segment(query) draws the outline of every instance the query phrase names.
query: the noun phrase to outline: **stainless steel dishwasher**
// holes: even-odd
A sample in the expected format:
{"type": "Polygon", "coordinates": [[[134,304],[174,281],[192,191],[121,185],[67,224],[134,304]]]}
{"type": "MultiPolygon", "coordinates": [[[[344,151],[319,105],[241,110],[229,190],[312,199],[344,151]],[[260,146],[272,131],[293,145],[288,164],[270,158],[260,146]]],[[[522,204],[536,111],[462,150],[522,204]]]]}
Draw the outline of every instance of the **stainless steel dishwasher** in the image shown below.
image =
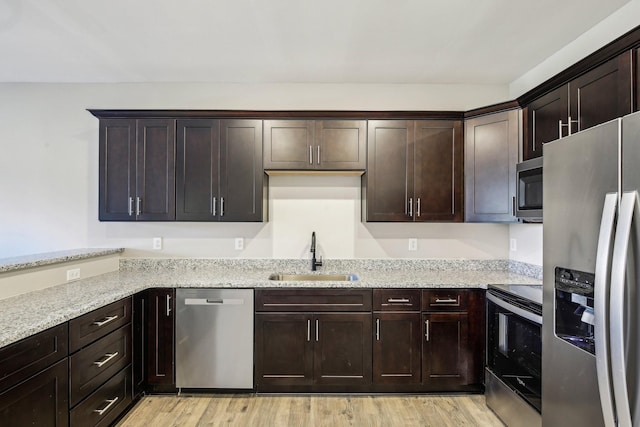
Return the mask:
{"type": "Polygon", "coordinates": [[[187,289],[176,289],[176,386],[180,388],[253,389],[254,290],[250,289],[187,289]]]}

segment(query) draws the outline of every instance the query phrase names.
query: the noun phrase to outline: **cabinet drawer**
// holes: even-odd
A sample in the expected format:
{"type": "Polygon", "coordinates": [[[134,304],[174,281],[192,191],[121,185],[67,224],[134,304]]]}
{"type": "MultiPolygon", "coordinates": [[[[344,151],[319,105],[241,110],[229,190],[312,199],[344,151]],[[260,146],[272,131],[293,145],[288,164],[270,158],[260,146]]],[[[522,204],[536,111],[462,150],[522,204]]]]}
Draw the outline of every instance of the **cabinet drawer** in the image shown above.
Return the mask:
{"type": "Polygon", "coordinates": [[[132,359],[131,350],[131,325],[128,324],[71,356],[69,364],[70,386],[70,401],[72,407],[121,369],[130,364],[132,359]]]}
{"type": "Polygon", "coordinates": [[[431,289],[422,291],[422,311],[463,311],[468,309],[468,291],[463,289],[431,289]]]}
{"type": "Polygon", "coordinates": [[[343,311],[371,311],[372,302],[371,289],[301,289],[281,288],[283,289],[256,289],[256,311],[309,311],[313,312],[326,311],[338,312],[343,311]]]}
{"type": "Polygon", "coordinates": [[[70,352],[73,352],[130,322],[131,320],[131,297],[129,297],[108,305],[69,321],[69,342],[70,352]]]}
{"type": "Polygon", "coordinates": [[[66,322],[0,349],[0,392],[18,383],[67,356],[68,352],[68,327],[66,322]]]}
{"type": "Polygon", "coordinates": [[[421,291],[418,289],[373,289],[373,311],[420,311],[421,307],[421,291]]]}
{"type": "Polygon", "coordinates": [[[118,373],[83,401],[70,412],[70,427],[104,426],[108,426],[128,407],[132,400],[131,393],[132,383],[131,366],[128,366],[118,373]]]}

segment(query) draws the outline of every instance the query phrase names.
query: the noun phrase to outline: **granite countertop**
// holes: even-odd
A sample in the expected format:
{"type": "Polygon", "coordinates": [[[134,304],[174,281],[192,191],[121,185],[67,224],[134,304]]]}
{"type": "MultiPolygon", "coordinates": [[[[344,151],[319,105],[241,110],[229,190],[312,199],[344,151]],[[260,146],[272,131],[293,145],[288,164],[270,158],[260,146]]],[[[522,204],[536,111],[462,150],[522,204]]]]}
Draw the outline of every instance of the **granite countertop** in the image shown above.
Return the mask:
{"type": "Polygon", "coordinates": [[[275,272],[283,273],[298,272],[294,269],[276,271],[264,269],[263,265],[248,267],[245,262],[243,269],[233,264],[208,268],[156,268],[131,268],[121,262],[121,270],[17,296],[0,301],[0,347],[7,345],[105,305],[134,294],[144,289],[155,287],[205,287],[228,288],[303,287],[398,288],[486,288],[488,284],[542,284],[538,279],[505,270],[408,270],[404,269],[386,270],[365,269],[361,271],[349,270],[360,278],[353,282],[275,282],[268,279],[269,274],[275,272]]]}
{"type": "Polygon", "coordinates": [[[89,248],[85,249],[78,249],[45,253],[7,258],[0,258],[0,273],[15,271],[50,265],[65,262],[76,261],[95,257],[122,253],[125,250],[122,248],[89,248]]]}
{"type": "Polygon", "coordinates": [[[389,260],[326,260],[324,271],[317,273],[356,273],[360,279],[352,282],[312,281],[278,282],[267,279],[270,273],[308,273],[307,260],[285,261],[277,260],[149,260],[121,259],[119,271],[88,278],[17,296],[0,301],[0,347],[4,346],[123,298],[152,287],[207,287],[230,288],[297,287],[404,288],[485,288],[490,284],[522,284],[541,285],[541,280],[519,272],[503,260],[495,264],[470,260],[443,261],[389,260]]]}

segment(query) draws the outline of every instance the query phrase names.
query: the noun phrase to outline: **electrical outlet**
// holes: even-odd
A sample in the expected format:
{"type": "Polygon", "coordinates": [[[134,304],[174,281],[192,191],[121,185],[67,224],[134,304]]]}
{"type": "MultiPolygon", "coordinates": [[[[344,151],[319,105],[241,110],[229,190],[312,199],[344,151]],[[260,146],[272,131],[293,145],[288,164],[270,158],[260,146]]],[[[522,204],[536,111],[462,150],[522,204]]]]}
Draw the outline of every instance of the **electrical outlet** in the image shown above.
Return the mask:
{"type": "Polygon", "coordinates": [[[155,237],[157,238],[153,238],[153,249],[156,250],[161,250],[162,248],[162,238],[160,237],[155,237]]]}
{"type": "Polygon", "coordinates": [[[80,279],[80,268],[74,268],[76,269],[71,269],[66,271],[67,282],[68,281],[76,280],[80,279]]]}
{"type": "Polygon", "coordinates": [[[514,251],[513,252],[517,251],[517,240],[515,238],[511,238],[510,241],[510,251],[514,251]]]}
{"type": "Polygon", "coordinates": [[[235,250],[243,250],[244,246],[244,239],[241,237],[237,237],[239,238],[235,238],[235,245],[234,243],[235,250]]]}
{"type": "Polygon", "coordinates": [[[408,250],[411,251],[417,251],[418,247],[418,242],[417,238],[410,238],[408,244],[408,250]]]}

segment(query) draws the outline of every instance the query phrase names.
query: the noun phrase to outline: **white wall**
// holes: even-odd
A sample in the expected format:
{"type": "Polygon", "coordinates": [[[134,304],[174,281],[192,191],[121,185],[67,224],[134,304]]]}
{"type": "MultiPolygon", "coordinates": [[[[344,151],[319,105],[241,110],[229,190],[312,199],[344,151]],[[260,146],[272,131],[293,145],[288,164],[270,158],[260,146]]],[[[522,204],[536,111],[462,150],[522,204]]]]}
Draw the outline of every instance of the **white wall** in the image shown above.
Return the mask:
{"type": "Polygon", "coordinates": [[[195,84],[0,84],[0,257],[90,246],[126,247],[125,256],[276,257],[307,256],[310,229],[316,229],[320,248],[327,257],[448,257],[505,258],[508,254],[508,227],[499,225],[448,224],[361,224],[359,220],[359,180],[354,177],[309,181],[302,187],[293,179],[272,179],[271,220],[265,224],[171,223],[101,223],[97,220],[98,198],[98,120],[86,112],[87,108],[126,109],[275,109],[380,110],[464,110],[503,101],[509,93],[506,86],[432,85],[331,85],[291,84],[269,85],[195,84]],[[164,236],[164,250],[151,252],[151,238],[164,236]],[[408,237],[419,238],[419,251],[410,253],[406,250],[408,237]],[[234,237],[247,237],[245,251],[233,250],[234,237]],[[309,221],[296,223],[290,219],[298,213],[308,215],[309,221]],[[318,193],[306,199],[309,188],[318,193]]]}
{"type": "Polygon", "coordinates": [[[640,0],[632,0],[569,44],[510,84],[509,93],[509,98],[513,99],[523,94],[604,46],[610,42],[638,26],[640,22],[640,0]]]}
{"type": "Polygon", "coordinates": [[[515,246],[516,250],[511,250],[511,244],[509,251],[509,259],[536,265],[542,266],[543,256],[543,224],[513,224],[509,226],[509,236],[510,240],[515,240],[515,246]]]}

